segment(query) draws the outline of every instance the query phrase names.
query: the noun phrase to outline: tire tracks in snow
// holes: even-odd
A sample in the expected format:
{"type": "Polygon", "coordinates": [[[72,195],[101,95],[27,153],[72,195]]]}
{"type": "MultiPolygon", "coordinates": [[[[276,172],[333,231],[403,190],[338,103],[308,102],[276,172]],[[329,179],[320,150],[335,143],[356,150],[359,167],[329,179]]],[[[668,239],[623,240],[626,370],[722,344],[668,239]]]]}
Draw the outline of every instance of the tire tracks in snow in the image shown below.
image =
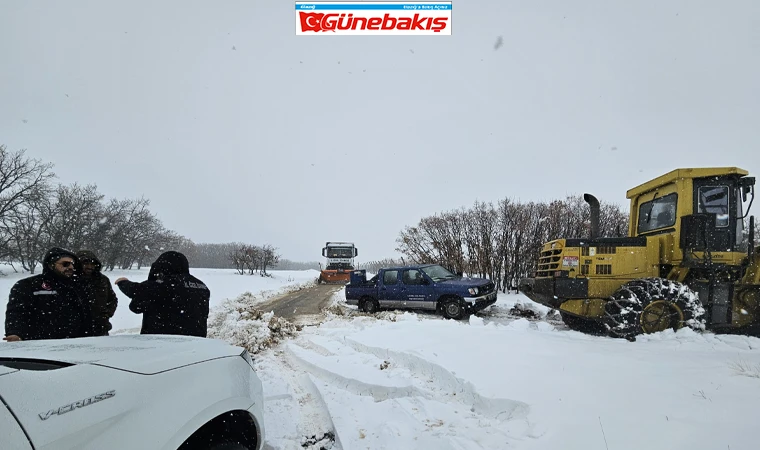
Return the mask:
{"type": "Polygon", "coordinates": [[[527,404],[515,400],[482,396],[472,383],[457,377],[442,366],[408,353],[367,346],[349,338],[337,339],[317,334],[303,335],[284,344],[284,350],[289,363],[309,373],[311,382],[318,390],[335,427],[336,440],[346,444],[346,448],[419,448],[466,449],[499,448],[507,445],[509,441],[535,437],[527,417],[530,409],[527,404]]]}
{"type": "MultiPolygon", "coordinates": [[[[367,346],[349,338],[320,334],[318,326],[333,315],[324,311],[304,328],[309,330],[258,357],[267,395],[265,401],[267,424],[266,450],[336,450],[359,448],[409,448],[464,449],[503,448],[511,442],[539,437],[527,419],[530,407],[523,402],[484,396],[469,382],[458,377],[443,367],[420,357],[408,353],[367,346]],[[374,377],[371,372],[382,373],[386,379],[374,377]]],[[[386,311],[382,317],[356,312],[344,305],[339,316],[348,321],[366,316],[381,320],[395,320],[395,315],[405,311],[386,311]]],[[[526,318],[494,311],[492,317],[488,313],[483,319],[504,324],[526,318]]],[[[340,306],[340,300],[336,293],[330,303],[340,306]]],[[[429,321],[440,317],[423,315],[429,321]]]]}
{"type": "Polygon", "coordinates": [[[264,385],[265,392],[286,392],[266,395],[264,403],[265,411],[266,439],[265,450],[318,450],[322,447],[331,450],[342,450],[343,447],[337,437],[324,442],[320,438],[335,433],[335,427],[326,404],[321,393],[309,375],[298,368],[284,352],[273,351],[265,355],[259,355],[256,369],[264,385]],[[307,445],[309,440],[318,441],[318,445],[307,445]]]}

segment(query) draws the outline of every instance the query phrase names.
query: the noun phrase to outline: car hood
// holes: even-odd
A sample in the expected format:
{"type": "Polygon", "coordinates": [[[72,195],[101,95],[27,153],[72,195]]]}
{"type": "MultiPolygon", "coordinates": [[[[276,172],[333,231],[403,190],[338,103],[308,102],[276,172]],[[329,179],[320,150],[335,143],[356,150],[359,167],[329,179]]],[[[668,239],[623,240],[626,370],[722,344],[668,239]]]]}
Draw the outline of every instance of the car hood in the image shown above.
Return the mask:
{"type": "Polygon", "coordinates": [[[460,287],[477,287],[486,285],[490,283],[490,281],[486,279],[478,278],[459,278],[456,279],[444,281],[437,283],[443,286],[460,287]]]}
{"type": "Polygon", "coordinates": [[[12,368],[8,367],[0,366],[0,376],[17,371],[17,369],[12,368]]]}
{"type": "Polygon", "coordinates": [[[4,367],[1,362],[18,359],[62,363],[66,365],[88,364],[101,366],[143,374],[153,374],[213,359],[240,355],[244,348],[232,346],[223,341],[214,339],[168,335],[119,335],[71,339],[27,341],[0,344],[0,376],[13,372],[13,367],[4,367]]]}

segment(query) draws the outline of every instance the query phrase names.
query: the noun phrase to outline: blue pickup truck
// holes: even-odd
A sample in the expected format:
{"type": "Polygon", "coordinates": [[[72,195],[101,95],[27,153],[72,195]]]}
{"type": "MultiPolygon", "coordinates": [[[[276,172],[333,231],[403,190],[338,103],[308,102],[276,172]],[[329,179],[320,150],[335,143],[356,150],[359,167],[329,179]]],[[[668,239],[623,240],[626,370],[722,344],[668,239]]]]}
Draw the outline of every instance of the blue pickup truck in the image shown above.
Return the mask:
{"type": "Polygon", "coordinates": [[[481,310],[495,303],[497,298],[496,286],[490,280],[479,278],[465,278],[456,275],[437,264],[409,266],[380,269],[377,275],[367,281],[365,270],[356,270],[351,273],[350,283],[345,287],[345,296],[348,304],[357,305],[363,312],[374,313],[382,307],[390,308],[423,309],[441,312],[445,318],[460,319],[467,315],[481,310]]]}

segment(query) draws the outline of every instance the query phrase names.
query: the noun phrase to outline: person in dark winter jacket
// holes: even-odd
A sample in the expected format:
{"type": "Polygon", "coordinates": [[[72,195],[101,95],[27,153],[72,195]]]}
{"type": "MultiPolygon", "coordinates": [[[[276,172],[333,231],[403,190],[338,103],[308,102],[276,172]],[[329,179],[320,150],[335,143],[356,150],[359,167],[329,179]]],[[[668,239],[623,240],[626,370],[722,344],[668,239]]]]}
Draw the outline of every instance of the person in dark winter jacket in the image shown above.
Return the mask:
{"type": "Polygon", "coordinates": [[[210,290],[204,283],[190,274],[188,260],[183,254],[175,251],[169,251],[160,255],[152,265],[147,280],[138,284],[122,277],[115,281],[120,290],[131,299],[129,307],[134,313],[143,315],[141,334],[168,334],[206,337],[209,311],[210,290]]]}
{"type": "Polygon", "coordinates": [[[76,338],[90,335],[91,327],[91,317],[88,303],[83,299],[73,279],[77,258],[75,254],[65,249],[54,247],[48,251],[42,262],[43,273],[17,281],[11,289],[6,311],[5,332],[4,340],[8,341],[76,338]]]}
{"type": "Polygon", "coordinates": [[[79,261],[75,275],[76,280],[83,294],[89,302],[92,315],[93,335],[98,336],[107,335],[112,326],[110,319],[114,316],[118,303],[118,299],[111,285],[110,279],[106,275],[101,273],[102,264],[94,253],[90,251],[84,250],[77,253],[79,261]]]}

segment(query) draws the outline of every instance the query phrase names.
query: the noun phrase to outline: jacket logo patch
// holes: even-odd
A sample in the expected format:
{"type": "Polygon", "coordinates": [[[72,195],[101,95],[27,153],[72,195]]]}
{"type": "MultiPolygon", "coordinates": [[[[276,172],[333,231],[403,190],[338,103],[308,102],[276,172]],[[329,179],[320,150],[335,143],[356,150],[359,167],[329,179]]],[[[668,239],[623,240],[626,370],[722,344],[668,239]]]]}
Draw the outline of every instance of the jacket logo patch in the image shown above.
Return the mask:
{"type": "Polygon", "coordinates": [[[41,288],[45,290],[50,290],[52,289],[50,285],[46,282],[43,282],[41,288]]]}
{"type": "Polygon", "coordinates": [[[54,415],[61,415],[72,411],[78,408],[86,407],[98,402],[111,398],[115,395],[115,390],[111,390],[76,402],[73,402],[55,409],[52,409],[44,413],[39,413],[38,415],[41,420],[46,420],[54,415]]]}

